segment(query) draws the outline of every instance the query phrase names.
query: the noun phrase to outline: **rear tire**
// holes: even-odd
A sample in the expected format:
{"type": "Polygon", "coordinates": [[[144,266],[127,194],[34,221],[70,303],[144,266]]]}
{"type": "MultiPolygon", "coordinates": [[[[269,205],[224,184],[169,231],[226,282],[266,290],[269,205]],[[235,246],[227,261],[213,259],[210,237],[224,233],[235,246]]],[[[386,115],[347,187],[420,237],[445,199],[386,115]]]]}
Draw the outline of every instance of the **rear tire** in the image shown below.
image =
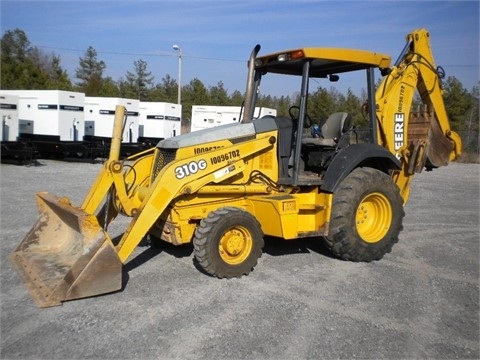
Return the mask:
{"type": "Polygon", "coordinates": [[[255,217],[246,211],[235,207],[224,207],[211,212],[201,221],[196,230],[193,241],[195,257],[201,267],[209,274],[219,278],[231,278],[249,274],[256,264],[262,253],[262,249],[264,245],[263,233],[259,224],[255,217]]]}
{"type": "Polygon", "coordinates": [[[334,194],[329,234],[325,239],[326,245],[333,254],[342,259],[352,261],[363,261],[367,262],[381,259],[385,254],[390,252],[393,246],[398,240],[399,234],[403,227],[402,223],[404,215],[403,201],[400,195],[399,189],[388,175],[378,170],[371,168],[357,168],[344,179],[334,194]]]}

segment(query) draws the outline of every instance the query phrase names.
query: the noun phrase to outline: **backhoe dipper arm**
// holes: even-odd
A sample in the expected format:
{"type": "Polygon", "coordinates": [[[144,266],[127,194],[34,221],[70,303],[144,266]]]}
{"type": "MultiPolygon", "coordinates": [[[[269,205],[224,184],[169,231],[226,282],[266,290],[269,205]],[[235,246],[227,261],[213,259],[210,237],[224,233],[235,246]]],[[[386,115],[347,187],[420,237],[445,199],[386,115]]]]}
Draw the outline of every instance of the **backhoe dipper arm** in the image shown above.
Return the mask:
{"type": "MultiPolygon", "coordinates": [[[[384,146],[388,149],[405,163],[422,161],[415,146],[423,146],[422,155],[425,154],[423,164],[428,158],[429,166],[434,167],[445,165],[459,156],[461,152],[461,140],[458,134],[451,130],[442,95],[441,79],[445,75],[441,67],[436,68],[430,45],[429,31],[420,28],[407,35],[407,44],[399,58],[388,75],[384,77],[376,92],[377,111],[380,133],[378,140],[379,144],[384,146]],[[420,122],[412,120],[410,113],[415,93],[417,89],[426,109],[422,115],[425,119],[420,122]],[[417,158],[411,158],[415,152],[417,158]]],[[[418,168],[418,164],[413,164],[411,168],[418,168]]]]}

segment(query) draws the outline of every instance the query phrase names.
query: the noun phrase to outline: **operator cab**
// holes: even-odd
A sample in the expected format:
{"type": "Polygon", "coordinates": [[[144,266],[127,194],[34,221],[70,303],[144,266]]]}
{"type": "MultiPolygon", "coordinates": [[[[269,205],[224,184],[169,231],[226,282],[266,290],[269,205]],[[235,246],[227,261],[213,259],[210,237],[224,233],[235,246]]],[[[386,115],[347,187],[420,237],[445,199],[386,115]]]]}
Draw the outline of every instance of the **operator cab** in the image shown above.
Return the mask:
{"type": "MultiPolygon", "coordinates": [[[[315,79],[328,79],[332,81],[339,81],[339,74],[365,70],[367,81],[368,108],[375,109],[375,99],[374,72],[375,68],[386,69],[390,66],[390,56],[362,50],[338,48],[304,48],[275,53],[257,57],[260,46],[256,45],[249,62],[249,75],[246,94],[244,116],[242,122],[247,123],[252,120],[252,109],[254,109],[262,78],[269,74],[279,74],[296,76],[301,79],[301,86],[299,95],[300,101],[299,106],[292,106],[289,110],[290,119],[284,118],[276,120],[279,132],[278,147],[278,154],[280,166],[279,183],[286,185],[320,185],[331,161],[338,152],[349,145],[350,135],[353,130],[352,115],[346,112],[335,112],[317,126],[311,129],[312,122],[308,113],[307,108],[310,80],[315,79]],[[287,148],[289,153],[288,165],[284,165],[287,148]],[[304,129],[308,129],[306,135],[304,129]]],[[[369,111],[370,142],[377,143],[376,127],[376,115],[374,111],[369,111]]]]}

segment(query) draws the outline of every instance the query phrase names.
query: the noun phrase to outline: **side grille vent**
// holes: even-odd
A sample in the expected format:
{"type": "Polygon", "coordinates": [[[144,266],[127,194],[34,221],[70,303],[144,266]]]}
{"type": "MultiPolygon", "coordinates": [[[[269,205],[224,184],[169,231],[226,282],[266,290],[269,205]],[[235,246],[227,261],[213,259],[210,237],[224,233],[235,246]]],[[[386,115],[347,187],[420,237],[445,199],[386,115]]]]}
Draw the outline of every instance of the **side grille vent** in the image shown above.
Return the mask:
{"type": "Polygon", "coordinates": [[[166,165],[174,160],[176,155],[176,149],[158,149],[159,151],[157,153],[155,160],[154,167],[151,180],[151,183],[153,183],[159,173],[166,165]]]}

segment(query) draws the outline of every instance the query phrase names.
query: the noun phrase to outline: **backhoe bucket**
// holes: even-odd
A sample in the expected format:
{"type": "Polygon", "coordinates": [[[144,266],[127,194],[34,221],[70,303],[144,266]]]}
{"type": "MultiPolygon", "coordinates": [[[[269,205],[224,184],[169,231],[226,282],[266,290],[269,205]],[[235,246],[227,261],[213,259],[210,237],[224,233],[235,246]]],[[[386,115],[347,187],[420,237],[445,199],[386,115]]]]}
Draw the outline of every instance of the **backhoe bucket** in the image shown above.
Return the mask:
{"type": "Polygon", "coordinates": [[[73,207],[66,198],[58,198],[46,192],[37,193],[37,203],[40,214],[37,222],[17,248],[9,257],[22,280],[39,307],[46,307],[60,305],[62,301],[87,297],[119,290],[122,285],[122,264],[111,240],[106,232],[100,226],[95,215],[88,214],[80,208],[73,207]]]}

